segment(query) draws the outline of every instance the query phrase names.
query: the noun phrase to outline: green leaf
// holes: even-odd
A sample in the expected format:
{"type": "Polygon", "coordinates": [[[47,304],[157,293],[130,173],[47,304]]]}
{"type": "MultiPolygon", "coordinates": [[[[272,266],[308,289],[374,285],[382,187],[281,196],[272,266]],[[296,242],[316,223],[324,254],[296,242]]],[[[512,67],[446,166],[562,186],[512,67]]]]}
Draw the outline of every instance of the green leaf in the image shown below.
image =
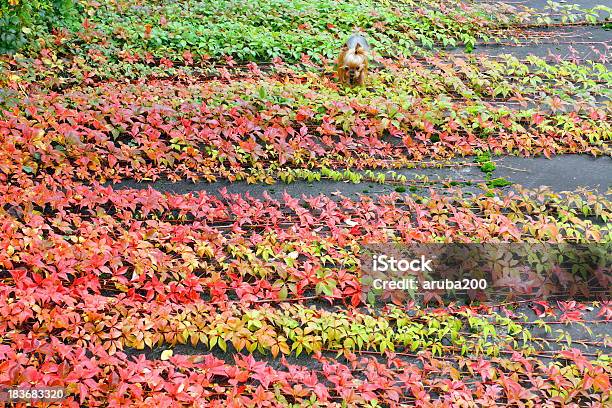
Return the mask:
{"type": "Polygon", "coordinates": [[[225,352],[226,350],[227,352],[227,346],[226,342],[223,338],[219,337],[218,340],[218,344],[219,348],[225,352]]]}
{"type": "Polygon", "coordinates": [[[283,285],[279,291],[278,294],[280,300],[286,300],[288,296],[288,290],[287,285],[283,285]]]}

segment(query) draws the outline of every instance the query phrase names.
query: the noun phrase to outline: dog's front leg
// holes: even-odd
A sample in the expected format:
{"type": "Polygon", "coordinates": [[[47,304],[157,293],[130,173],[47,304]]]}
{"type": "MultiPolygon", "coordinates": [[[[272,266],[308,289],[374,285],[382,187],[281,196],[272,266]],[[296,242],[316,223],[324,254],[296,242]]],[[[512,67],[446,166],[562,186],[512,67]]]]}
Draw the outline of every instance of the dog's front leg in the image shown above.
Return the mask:
{"type": "Polygon", "coordinates": [[[364,69],[360,74],[357,81],[357,85],[362,86],[364,86],[366,81],[366,72],[364,69]]]}

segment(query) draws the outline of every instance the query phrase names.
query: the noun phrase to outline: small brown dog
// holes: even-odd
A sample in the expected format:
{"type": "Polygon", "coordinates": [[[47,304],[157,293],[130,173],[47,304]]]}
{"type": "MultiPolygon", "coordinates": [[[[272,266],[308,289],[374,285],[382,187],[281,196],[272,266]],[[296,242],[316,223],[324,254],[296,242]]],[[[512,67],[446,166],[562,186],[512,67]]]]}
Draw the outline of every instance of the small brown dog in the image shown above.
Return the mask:
{"type": "Polygon", "coordinates": [[[352,34],[343,47],[337,61],[337,69],[338,77],[341,83],[351,86],[357,85],[362,86],[364,85],[368,67],[368,60],[370,48],[365,38],[359,34],[352,34]]]}

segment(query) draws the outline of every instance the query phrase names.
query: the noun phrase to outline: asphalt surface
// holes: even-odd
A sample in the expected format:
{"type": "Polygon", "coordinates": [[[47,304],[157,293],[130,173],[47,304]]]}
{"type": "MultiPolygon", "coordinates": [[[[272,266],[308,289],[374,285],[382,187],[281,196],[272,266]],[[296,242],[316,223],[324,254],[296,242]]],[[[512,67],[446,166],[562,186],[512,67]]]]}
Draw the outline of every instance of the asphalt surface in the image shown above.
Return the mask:
{"type": "MultiPolygon", "coordinates": [[[[479,3],[496,4],[498,3],[503,4],[510,4],[520,11],[523,10],[534,10],[541,11],[543,14],[550,15],[553,21],[561,21],[560,16],[552,15],[553,11],[548,4],[548,0],[520,0],[508,2],[499,2],[488,0],[475,0],[479,3]]],[[[609,5],[603,0],[556,0],[555,2],[564,7],[577,5],[582,9],[592,9],[600,5],[609,5]]],[[[597,16],[598,20],[603,20],[607,16],[601,11],[599,11],[597,16]]],[[[585,14],[575,11],[573,12],[580,16],[585,14]]]]}
{"type": "MultiPolygon", "coordinates": [[[[548,159],[544,157],[531,158],[508,156],[493,157],[493,160],[497,167],[492,173],[491,178],[503,178],[517,186],[531,188],[548,187],[555,192],[574,191],[581,186],[604,194],[612,185],[612,159],[608,157],[594,157],[586,155],[559,155],[548,159]]],[[[288,184],[280,182],[272,185],[250,184],[243,182],[232,183],[225,181],[210,183],[205,182],[195,183],[186,180],[177,182],[161,181],[140,183],[130,180],[113,185],[119,189],[128,188],[145,189],[150,187],[158,191],[182,194],[197,191],[205,191],[209,193],[219,195],[219,191],[224,188],[230,193],[244,194],[248,193],[254,197],[260,197],[265,191],[273,197],[281,197],[284,191],[293,196],[341,193],[344,197],[353,197],[364,194],[371,195],[387,194],[396,190],[398,185],[386,185],[369,182],[364,182],[357,184],[340,181],[324,180],[312,183],[297,181],[288,184]]],[[[444,190],[449,181],[459,182],[470,181],[472,185],[457,185],[470,192],[482,191],[475,185],[484,182],[485,175],[478,166],[468,165],[442,168],[408,169],[395,171],[408,177],[405,193],[427,194],[429,188],[444,190]],[[427,177],[431,184],[424,184],[418,181],[421,177],[427,177]]],[[[471,163],[470,158],[461,161],[471,163]]]]}
{"type": "MultiPolygon", "coordinates": [[[[590,61],[603,64],[610,68],[609,53],[608,49],[612,46],[612,30],[603,28],[603,26],[578,26],[576,27],[555,27],[529,28],[518,31],[516,42],[510,38],[504,39],[498,43],[492,42],[484,44],[476,44],[473,53],[491,56],[499,56],[505,54],[509,54],[519,59],[523,59],[531,55],[540,57],[552,63],[563,61],[570,61],[578,63],[590,61]]],[[[450,54],[459,55],[465,54],[465,50],[461,48],[447,49],[450,54]]]]}
{"type": "MultiPolygon", "coordinates": [[[[474,53],[481,53],[491,56],[498,56],[504,54],[510,54],[520,59],[533,55],[545,58],[552,62],[563,60],[581,62],[590,61],[603,63],[610,69],[612,65],[607,55],[612,44],[612,29],[604,27],[604,24],[610,25],[610,16],[601,10],[596,12],[596,20],[601,25],[591,26],[576,26],[529,28],[518,31],[518,43],[512,45],[512,40],[503,41],[499,44],[477,44],[474,49],[474,53]]],[[[548,5],[548,0],[518,0],[510,3],[518,12],[529,10],[542,11],[538,16],[549,16],[554,24],[563,24],[560,13],[552,10],[548,5]]],[[[561,0],[555,2],[570,7],[575,5],[582,9],[592,9],[600,4],[610,6],[609,2],[598,0],[581,0],[569,1],[561,0]]],[[[586,21],[583,12],[573,10],[569,12],[577,16],[576,22],[580,23],[586,21]]],[[[509,4],[509,2],[500,2],[481,0],[477,2],[494,5],[498,4],[509,4]]],[[[448,51],[454,54],[460,54],[465,51],[459,47],[448,51]]]]}

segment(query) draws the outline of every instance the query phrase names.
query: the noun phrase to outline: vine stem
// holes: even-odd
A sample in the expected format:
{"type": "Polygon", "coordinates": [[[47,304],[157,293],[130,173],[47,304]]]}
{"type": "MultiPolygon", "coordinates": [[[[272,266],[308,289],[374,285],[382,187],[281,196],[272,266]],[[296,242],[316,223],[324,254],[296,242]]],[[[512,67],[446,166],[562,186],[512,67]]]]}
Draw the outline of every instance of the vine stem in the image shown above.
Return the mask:
{"type": "Polygon", "coordinates": [[[515,168],[510,166],[504,165],[502,165],[498,164],[497,167],[501,168],[505,168],[513,171],[529,173],[529,170],[515,168]]]}

